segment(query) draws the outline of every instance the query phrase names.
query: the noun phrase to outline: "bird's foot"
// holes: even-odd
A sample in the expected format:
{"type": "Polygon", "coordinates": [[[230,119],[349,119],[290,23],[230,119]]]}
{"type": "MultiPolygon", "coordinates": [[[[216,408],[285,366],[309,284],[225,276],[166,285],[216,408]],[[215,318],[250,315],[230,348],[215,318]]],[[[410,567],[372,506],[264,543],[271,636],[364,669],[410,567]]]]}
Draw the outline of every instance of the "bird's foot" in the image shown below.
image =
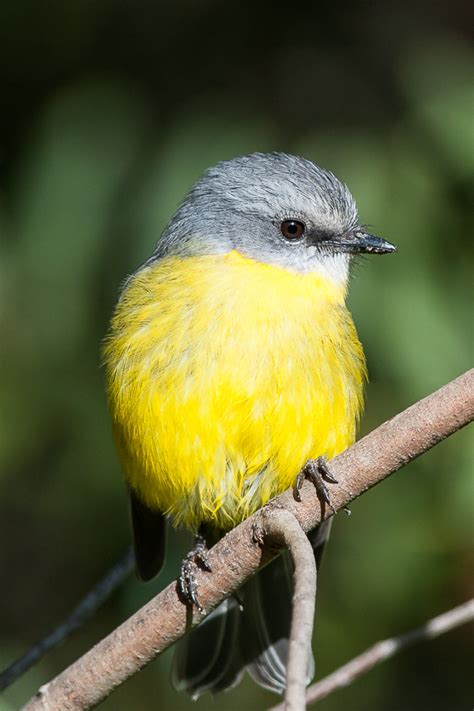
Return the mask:
{"type": "Polygon", "coordinates": [[[180,576],[178,582],[179,592],[185,604],[195,606],[200,613],[204,610],[197,596],[197,591],[198,587],[195,577],[195,568],[198,567],[204,570],[211,572],[211,568],[208,558],[208,550],[205,538],[203,534],[199,532],[195,539],[195,543],[192,550],[188,553],[182,562],[180,576]]]}
{"type": "Polygon", "coordinates": [[[315,487],[318,497],[332,509],[333,513],[336,513],[331,501],[330,494],[325,482],[337,484],[338,480],[334,478],[329,469],[325,458],[321,456],[316,459],[309,459],[303,467],[297,476],[294,489],[294,496],[297,501],[301,501],[301,497],[300,493],[304,480],[307,479],[312,482],[315,487]]]}

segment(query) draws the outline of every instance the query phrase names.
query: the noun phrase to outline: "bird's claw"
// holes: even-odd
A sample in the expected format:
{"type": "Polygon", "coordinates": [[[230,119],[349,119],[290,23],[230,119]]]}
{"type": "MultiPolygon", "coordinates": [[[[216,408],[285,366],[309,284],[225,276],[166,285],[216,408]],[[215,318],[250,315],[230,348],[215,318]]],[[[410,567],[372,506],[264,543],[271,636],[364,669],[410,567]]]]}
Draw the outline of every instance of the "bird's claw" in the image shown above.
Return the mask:
{"type": "Polygon", "coordinates": [[[332,475],[329,469],[325,458],[320,456],[316,459],[309,459],[298,474],[296,479],[294,491],[294,496],[297,501],[301,501],[301,495],[300,493],[304,480],[307,479],[312,482],[315,487],[318,497],[332,509],[333,513],[336,513],[331,501],[329,490],[325,482],[337,484],[338,480],[332,475]]]}
{"type": "Polygon", "coordinates": [[[202,534],[198,534],[193,548],[186,556],[182,562],[180,576],[178,580],[179,592],[185,603],[185,604],[195,606],[199,612],[203,612],[204,610],[197,596],[197,592],[198,586],[195,577],[195,568],[198,567],[211,573],[211,568],[208,557],[208,551],[205,539],[202,534]]]}

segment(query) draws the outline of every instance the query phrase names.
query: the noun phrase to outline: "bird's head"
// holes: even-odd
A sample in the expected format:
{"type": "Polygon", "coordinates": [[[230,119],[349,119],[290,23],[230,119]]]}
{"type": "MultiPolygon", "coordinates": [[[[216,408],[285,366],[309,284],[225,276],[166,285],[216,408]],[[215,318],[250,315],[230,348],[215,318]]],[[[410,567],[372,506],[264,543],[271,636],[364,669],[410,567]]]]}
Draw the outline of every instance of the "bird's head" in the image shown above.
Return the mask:
{"type": "Polygon", "coordinates": [[[363,253],[386,253],[395,251],[395,245],[368,233],[359,221],[355,202],[347,187],[330,172],[320,168],[307,159],[281,153],[255,153],[219,163],[206,171],[189,192],[162,235],[153,259],[169,254],[190,255],[224,254],[234,250],[253,260],[287,269],[299,273],[318,273],[340,283],[347,279],[351,255],[363,253]]]}

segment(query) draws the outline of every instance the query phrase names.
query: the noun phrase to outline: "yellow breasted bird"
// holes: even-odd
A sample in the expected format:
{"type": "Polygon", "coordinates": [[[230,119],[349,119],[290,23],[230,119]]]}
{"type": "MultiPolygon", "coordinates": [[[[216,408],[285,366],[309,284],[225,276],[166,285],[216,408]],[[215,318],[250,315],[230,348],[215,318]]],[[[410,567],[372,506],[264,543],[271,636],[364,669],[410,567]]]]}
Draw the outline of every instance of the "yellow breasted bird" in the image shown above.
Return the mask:
{"type": "MultiPolygon", "coordinates": [[[[136,563],[138,574],[146,581],[158,573],[164,557],[166,517],[200,535],[198,544],[215,539],[292,485],[307,461],[322,456],[331,458],[352,444],[362,407],[366,367],[362,348],[345,302],[351,254],[394,252],[392,244],[367,233],[359,222],[355,203],[347,188],[333,174],[298,156],[257,153],[222,162],[207,171],[190,191],[164,231],[152,256],[126,283],[116,308],[104,349],[108,393],[116,441],[130,492],[136,563]]],[[[260,685],[280,693],[285,689],[287,648],[291,609],[291,562],[283,554],[250,580],[241,592],[241,605],[232,599],[225,602],[178,645],[174,663],[173,683],[196,697],[207,690],[214,692],[237,684],[245,668],[260,685]]],[[[329,529],[323,523],[311,536],[317,563],[329,529]]],[[[197,603],[188,566],[182,584],[197,603]]],[[[310,664],[308,683],[315,668],[310,664]]]]}

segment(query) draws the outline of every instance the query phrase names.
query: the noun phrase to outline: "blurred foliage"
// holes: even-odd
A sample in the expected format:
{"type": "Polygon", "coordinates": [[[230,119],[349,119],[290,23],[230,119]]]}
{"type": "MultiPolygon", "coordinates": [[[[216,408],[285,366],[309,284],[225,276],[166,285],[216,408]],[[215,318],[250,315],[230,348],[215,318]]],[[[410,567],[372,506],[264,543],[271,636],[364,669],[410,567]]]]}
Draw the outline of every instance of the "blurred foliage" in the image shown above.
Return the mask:
{"type": "MultiPolygon", "coordinates": [[[[464,38],[468,3],[436,8],[433,3],[354,3],[343,10],[328,2],[288,10],[212,2],[87,2],[38,4],[5,0],[0,9],[0,68],[3,105],[0,150],[0,288],[1,305],[0,432],[0,494],[2,598],[0,609],[0,663],[5,666],[60,619],[119,556],[129,540],[125,492],[111,438],[98,351],[121,281],[149,255],[175,205],[204,168],[218,160],[254,150],[287,150],[309,157],[345,179],[357,199],[362,220],[400,247],[396,256],[368,259],[355,264],[350,303],[367,354],[371,376],[364,432],[468,368],[472,351],[469,184],[473,169],[472,56],[464,38]]],[[[453,437],[354,504],[352,518],[338,517],[320,584],[315,642],[320,677],[376,640],[408,629],[469,597],[472,523],[472,450],[467,430],[453,437]]],[[[319,704],[322,711],[342,709],[466,709],[469,703],[469,633],[462,629],[403,655],[319,704]]],[[[14,709],[43,683],[115,626],[173,577],[189,539],[179,532],[173,538],[164,575],[146,587],[130,579],[88,625],[5,693],[0,710],[14,709]]],[[[102,707],[109,710],[190,709],[191,702],[174,692],[168,681],[169,652],[119,689],[102,707]]],[[[266,708],[275,700],[246,679],[239,688],[214,700],[204,697],[193,708],[266,708]]]]}

